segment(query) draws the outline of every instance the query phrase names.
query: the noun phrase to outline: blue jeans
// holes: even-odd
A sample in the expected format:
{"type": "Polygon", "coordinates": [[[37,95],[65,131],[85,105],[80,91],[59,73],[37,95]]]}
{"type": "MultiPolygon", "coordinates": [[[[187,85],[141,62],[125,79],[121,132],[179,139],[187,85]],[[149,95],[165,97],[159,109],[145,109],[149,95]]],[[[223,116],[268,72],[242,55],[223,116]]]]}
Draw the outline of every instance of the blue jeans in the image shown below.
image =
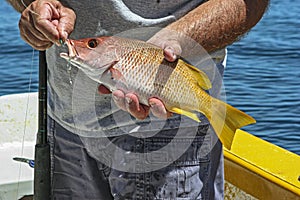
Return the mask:
{"type": "Polygon", "coordinates": [[[196,134],[190,138],[188,133],[193,131],[188,128],[181,130],[165,130],[147,138],[136,137],[133,135],[126,135],[108,138],[82,138],[66,130],[53,120],[49,119],[48,127],[49,140],[51,147],[52,154],[51,158],[52,168],[52,199],[95,199],[99,200],[122,199],[138,199],[142,200],[163,199],[178,199],[182,200],[203,199],[223,199],[223,161],[222,146],[207,124],[196,128],[196,134]],[[164,147],[169,145],[175,151],[161,151],[164,147]],[[180,131],[187,137],[174,137],[180,131]],[[176,155],[176,151],[181,153],[176,155]]]}

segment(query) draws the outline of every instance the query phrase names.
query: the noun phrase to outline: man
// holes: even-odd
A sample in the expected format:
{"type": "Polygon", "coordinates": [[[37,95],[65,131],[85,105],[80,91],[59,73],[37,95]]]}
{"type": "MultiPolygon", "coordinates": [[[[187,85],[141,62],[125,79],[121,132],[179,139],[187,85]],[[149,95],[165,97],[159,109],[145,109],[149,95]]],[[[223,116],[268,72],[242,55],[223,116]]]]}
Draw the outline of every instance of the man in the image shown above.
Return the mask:
{"type": "Polygon", "coordinates": [[[171,62],[184,53],[186,42],[185,37],[189,37],[201,45],[205,50],[211,54],[221,74],[224,68],[223,64],[225,53],[224,48],[238,39],[249,30],[260,20],[268,5],[268,0],[242,0],[224,1],[220,0],[200,1],[189,1],[185,0],[171,1],[160,0],[154,1],[109,0],[79,1],[65,0],[61,1],[47,0],[26,1],[24,6],[20,1],[8,0],[22,14],[19,25],[22,38],[35,49],[42,50],[47,50],[48,78],[49,135],[52,148],[52,199],[59,199],[223,199],[223,172],[222,147],[220,142],[213,142],[216,137],[214,133],[210,131],[208,122],[204,119],[198,124],[193,123],[186,119],[166,111],[161,100],[154,98],[149,99],[150,107],[139,104],[138,97],[132,93],[124,94],[121,90],[113,91],[112,96],[115,103],[121,110],[115,109],[111,103],[110,95],[103,95],[110,93],[104,86],[100,85],[98,90],[101,94],[96,97],[95,106],[96,118],[89,118],[90,104],[81,109],[77,109],[77,100],[83,104],[90,100],[84,92],[91,87],[78,89],[79,85],[83,87],[94,84],[75,70],[68,70],[66,62],[58,57],[61,50],[59,39],[64,41],[68,38],[82,38],[103,35],[113,35],[131,29],[154,26],[164,28],[153,35],[148,41],[164,49],[166,59],[171,62]],[[162,155],[146,154],[152,151],[156,151],[171,144],[174,148],[169,151],[162,151],[162,155]],[[178,157],[174,156],[175,147],[185,150],[178,157]],[[152,120],[148,117],[150,112],[161,120],[152,120]],[[130,114],[139,120],[128,118],[126,111],[130,114]],[[108,138],[97,136],[96,133],[105,134],[108,138]],[[203,152],[203,148],[208,146],[209,152],[203,152]],[[157,164],[147,168],[148,162],[157,164]],[[162,121],[164,126],[156,128],[162,121]],[[187,136],[194,132],[192,138],[187,136]],[[176,138],[177,133],[182,137],[176,138]],[[136,135],[129,135],[134,131],[136,135]],[[77,97],[81,94],[86,97],[77,97]]]}

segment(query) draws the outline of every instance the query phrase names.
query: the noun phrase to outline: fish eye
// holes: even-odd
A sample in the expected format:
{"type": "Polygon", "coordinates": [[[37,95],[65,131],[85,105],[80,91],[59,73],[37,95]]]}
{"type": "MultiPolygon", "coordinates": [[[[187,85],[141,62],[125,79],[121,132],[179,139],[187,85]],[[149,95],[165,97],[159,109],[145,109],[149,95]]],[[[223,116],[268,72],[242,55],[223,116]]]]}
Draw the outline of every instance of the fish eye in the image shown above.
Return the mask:
{"type": "Polygon", "coordinates": [[[91,48],[96,48],[98,44],[97,40],[96,39],[92,39],[88,41],[88,47],[91,48]]]}

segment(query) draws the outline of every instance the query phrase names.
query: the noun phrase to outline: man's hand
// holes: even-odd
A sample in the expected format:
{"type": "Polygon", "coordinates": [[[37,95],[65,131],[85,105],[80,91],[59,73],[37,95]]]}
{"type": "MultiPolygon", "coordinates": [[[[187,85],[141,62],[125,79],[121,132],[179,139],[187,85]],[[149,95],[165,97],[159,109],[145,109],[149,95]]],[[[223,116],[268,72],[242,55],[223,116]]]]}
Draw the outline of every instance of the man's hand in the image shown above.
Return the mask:
{"type": "Polygon", "coordinates": [[[19,22],[19,26],[21,37],[29,44],[34,48],[38,50],[44,50],[50,47],[55,43],[59,45],[59,39],[66,40],[71,32],[73,31],[76,17],[74,11],[68,8],[63,6],[59,1],[55,0],[36,0],[29,5],[22,13],[21,18],[19,22]]]}
{"type": "MultiPolygon", "coordinates": [[[[166,119],[171,116],[171,113],[166,110],[164,106],[163,102],[156,98],[151,98],[148,100],[149,106],[144,105],[139,103],[138,97],[134,94],[132,93],[128,93],[126,94],[120,90],[117,90],[112,92],[112,96],[115,103],[119,108],[130,113],[130,114],[136,118],[141,120],[146,118],[149,114],[150,110],[153,114],[153,115],[157,117],[162,119],[166,119]]],[[[98,88],[99,93],[102,94],[107,94],[111,93],[105,86],[101,85],[98,88]]]]}
{"type": "MultiPolygon", "coordinates": [[[[156,98],[149,98],[148,102],[150,106],[143,105],[139,103],[138,96],[132,93],[125,94],[122,90],[117,90],[112,92],[112,96],[115,103],[119,108],[130,113],[133,116],[138,119],[144,119],[148,116],[150,111],[151,111],[153,115],[157,117],[162,119],[166,119],[172,115],[172,113],[168,112],[165,107],[162,101],[156,98]]],[[[166,37],[168,36],[163,34],[157,37],[151,38],[148,42],[159,46],[164,49],[165,59],[171,62],[175,61],[181,53],[181,48],[179,43],[175,40],[163,40],[164,36],[166,37]]],[[[100,85],[98,89],[100,94],[109,94],[110,92],[104,85],[100,85]]]]}

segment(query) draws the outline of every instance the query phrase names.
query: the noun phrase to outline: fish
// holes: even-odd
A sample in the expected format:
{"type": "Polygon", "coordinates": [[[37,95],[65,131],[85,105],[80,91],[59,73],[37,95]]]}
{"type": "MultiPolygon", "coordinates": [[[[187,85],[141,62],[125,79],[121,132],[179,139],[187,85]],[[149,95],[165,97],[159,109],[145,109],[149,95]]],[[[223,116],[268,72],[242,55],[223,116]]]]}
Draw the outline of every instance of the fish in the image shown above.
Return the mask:
{"type": "Polygon", "coordinates": [[[255,119],[242,111],[218,99],[211,96],[208,91],[212,86],[211,82],[206,73],[183,59],[185,58],[180,58],[173,62],[169,62],[165,59],[163,49],[155,45],[139,40],[113,36],[101,36],[103,37],[86,38],[74,40],[68,38],[66,42],[68,49],[68,53],[64,52],[60,53],[60,56],[83,71],[88,77],[95,81],[104,85],[112,91],[119,89],[126,93],[131,92],[137,95],[141,104],[148,105],[148,99],[152,97],[158,98],[163,102],[166,109],[170,112],[186,116],[200,123],[197,113],[201,113],[205,115],[225,148],[230,150],[236,130],[248,125],[256,122],[255,119]]]}

